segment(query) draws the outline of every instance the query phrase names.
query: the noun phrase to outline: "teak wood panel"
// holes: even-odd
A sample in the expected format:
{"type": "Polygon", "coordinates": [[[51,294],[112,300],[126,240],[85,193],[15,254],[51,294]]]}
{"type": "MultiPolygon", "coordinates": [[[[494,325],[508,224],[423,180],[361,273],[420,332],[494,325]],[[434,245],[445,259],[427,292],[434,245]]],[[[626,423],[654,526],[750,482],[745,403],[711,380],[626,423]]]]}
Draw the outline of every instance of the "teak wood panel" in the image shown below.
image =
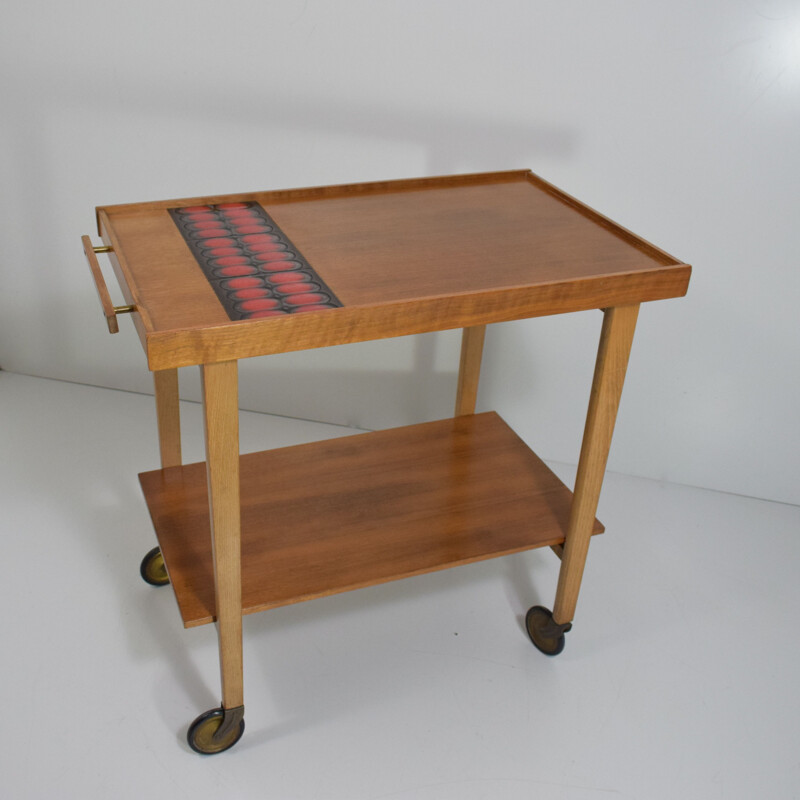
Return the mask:
{"type": "Polygon", "coordinates": [[[454,327],[680,296],[686,289],[691,269],[527,172],[506,173],[206,198],[97,209],[102,238],[114,248],[119,271],[140,311],[139,329],[144,335],[151,370],[454,327]],[[344,309],[266,320],[231,323],[166,210],[171,205],[244,199],[261,203],[345,305],[344,309]]]}
{"type": "Polygon", "coordinates": [[[619,236],[525,181],[464,187],[443,187],[424,191],[318,200],[280,205],[265,205],[267,211],[301,248],[305,256],[327,280],[345,306],[360,306],[505,288],[565,282],[624,272],[643,272],[668,265],[660,255],[644,253],[619,236]]]}
{"type": "MultiPolygon", "coordinates": [[[[243,613],[256,611],[536,547],[557,544],[564,540],[572,494],[566,487],[494,412],[241,456],[243,613]]],[[[186,627],[212,621],[215,607],[204,463],[140,474],[140,479],[186,627]]],[[[602,525],[595,520],[594,532],[602,532],[602,525]]]]}

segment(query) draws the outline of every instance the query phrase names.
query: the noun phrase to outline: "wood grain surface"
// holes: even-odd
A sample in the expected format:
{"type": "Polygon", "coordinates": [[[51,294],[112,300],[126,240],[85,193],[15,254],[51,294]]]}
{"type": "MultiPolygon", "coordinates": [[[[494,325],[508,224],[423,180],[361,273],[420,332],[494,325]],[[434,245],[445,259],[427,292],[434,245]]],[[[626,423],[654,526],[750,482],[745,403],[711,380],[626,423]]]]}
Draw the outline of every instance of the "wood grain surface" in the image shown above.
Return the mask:
{"type": "Polygon", "coordinates": [[[177,369],[153,372],[154,392],[161,463],[162,468],[180,465],[182,461],[180,414],[179,378],[177,369]]]}
{"type": "MultiPolygon", "coordinates": [[[[242,551],[242,613],[256,611],[536,547],[557,544],[565,540],[572,493],[495,413],[486,413],[241,456],[242,551]]],[[[212,621],[215,607],[205,468],[202,463],[140,474],[140,479],[186,627],[212,621]]],[[[595,520],[593,532],[602,532],[602,525],[595,520]]]]}
{"type": "Polygon", "coordinates": [[[153,370],[458,327],[471,327],[497,321],[644,302],[685,294],[691,268],[531,174],[519,171],[277,192],[255,193],[98,208],[98,223],[104,242],[113,246],[118,275],[140,313],[134,315],[153,370]],[[166,210],[175,206],[242,200],[260,202],[344,304],[344,308],[257,320],[231,321],[166,210]]]}
{"type": "Polygon", "coordinates": [[[206,498],[209,556],[213,572],[212,595],[218,627],[220,667],[223,707],[234,708],[243,704],[243,662],[241,610],[242,598],[239,430],[238,425],[238,364],[233,361],[202,366],[202,385],[206,454],[204,469],[207,489],[206,498]]]}
{"type": "Polygon", "coordinates": [[[573,619],[576,607],[591,535],[593,522],[597,509],[638,316],[639,305],[609,308],[605,311],[575,485],[574,501],[571,507],[553,613],[553,617],[558,624],[565,624],[573,619]]]}
{"type": "Polygon", "coordinates": [[[476,405],[482,356],[486,330],[486,325],[463,329],[456,397],[454,416],[474,414],[476,405]]]}

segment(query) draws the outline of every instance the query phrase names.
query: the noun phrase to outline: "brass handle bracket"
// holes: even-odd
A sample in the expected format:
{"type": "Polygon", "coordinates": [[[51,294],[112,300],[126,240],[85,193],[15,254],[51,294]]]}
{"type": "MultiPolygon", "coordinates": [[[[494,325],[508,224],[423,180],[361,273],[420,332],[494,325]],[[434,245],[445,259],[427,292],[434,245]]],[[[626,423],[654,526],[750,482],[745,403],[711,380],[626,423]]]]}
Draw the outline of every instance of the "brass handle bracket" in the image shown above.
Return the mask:
{"type": "Polygon", "coordinates": [[[119,332],[117,314],[130,313],[136,310],[135,305],[127,305],[115,306],[112,302],[98,262],[96,254],[113,252],[113,247],[104,245],[96,247],[92,245],[89,236],[83,235],[81,239],[85,256],[89,265],[95,284],[110,334],[119,332]]]}

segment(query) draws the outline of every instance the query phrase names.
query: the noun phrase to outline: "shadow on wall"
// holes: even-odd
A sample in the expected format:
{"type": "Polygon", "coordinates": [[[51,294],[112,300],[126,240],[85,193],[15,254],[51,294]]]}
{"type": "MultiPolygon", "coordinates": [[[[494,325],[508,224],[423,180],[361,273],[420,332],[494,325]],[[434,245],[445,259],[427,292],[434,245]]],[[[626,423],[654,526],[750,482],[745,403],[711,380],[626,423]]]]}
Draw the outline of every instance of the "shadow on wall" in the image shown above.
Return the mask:
{"type": "MultiPolygon", "coordinates": [[[[100,325],[88,325],[77,306],[96,302],[87,280],[76,272],[86,267],[75,258],[75,281],[64,267],[65,254],[77,253],[79,228],[53,227],[53,236],[42,242],[41,219],[64,220],[65,198],[54,189],[51,173],[65,170],[62,164],[53,163],[52,124],[64,112],[86,111],[82,154],[102,153],[107,163],[86,164],[87,180],[75,187],[74,204],[83,215],[88,204],[156,199],[135,196],[149,172],[158,186],[164,173],[174,170],[176,181],[187,168],[179,148],[202,148],[209,143],[204,129],[218,130],[221,122],[243,131],[243,143],[255,131],[264,131],[264,142],[308,136],[333,142],[332,150],[367,139],[385,142],[392,147],[411,147],[424,154],[424,174],[433,175],[464,171],[521,168],[547,157],[568,158],[576,149],[575,133],[555,127],[488,119],[486,115],[453,111],[438,112],[321,97],[277,95],[269,85],[257,96],[247,85],[188,86],[167,75],[159,84],[122,90],[106,72],[82,77],[66,73],[37,75],[35,67],[26,77],[27,92],[39,98],[17,117],[14,141],[18,212],[22,225],[16,232],[23,242],[40,241],[36,269],[66,301],[19,315],[20,329],[28,328],[29,347],[46,348],[49,363],[75,363],[79,381],[117,387],[111,342],[87,344],[87,336],[100,336],[100,325]],[[148,143],[114,142],[114,129],[135,114],[150,133],[148,143]],[[95,363],[78,367],[90,347],[95,363]],[[100,169],[107,175],[101,192],[95,186],[100,169]],[[185,124],[186,136],[176,142],[175,131],[185,124]],[[157,148],[158,158],[155,164],[149,148],[157,148]],[[197,131],[197,142],[185,140],[197,131]],[[107,129],[96,123],[108,119],[107,129]],[[32,316],[44,322],[32,325],[32,316]]],[[[403,359],[402,380],[388,380],[379,370],[359,376],[358,394],[336,393],[330,413],[315,410],[302,412],[314,419],[341,421],[364,427],[382,427],[402,409],[436,409],[422,414],[427,418],[450,414],[458,356],[443,375],[435,366],[436,337],[413,338],[403,359]],[[361,410],[366,402],[386,409],[386,416],[367,425],[361,410]]],[[[253,399],[248,408],[293,416],[297,406],[268,388],[276,377],[265,374],[262,381],[253,369],[243,378],[242,395],[253,399]]],[[[321,371],[312,376],[299,372],[279,375],[280,384],[302,383],[310,394],[325,397],[327,376],[321,371]]],[[[269,174],[271,164],[281,165],[285,154],[269,147],[236,155],[258,165],[258,175],[269,174]]],[[[215,143],[203,156],[208,161],[230,159],[230,141],[215,143]]],[[[327,366],[332,375],[347,369],[353,356],[336,352],[327,366]]],[[[123,387],[151,391],[149,377],[142,375],[132,387],[127,379],[123,387]]],[[[198,399],[191,380],[187,397],[198,399]]],[[[297,171],[307,178],[308,167],[297,171]]]]}

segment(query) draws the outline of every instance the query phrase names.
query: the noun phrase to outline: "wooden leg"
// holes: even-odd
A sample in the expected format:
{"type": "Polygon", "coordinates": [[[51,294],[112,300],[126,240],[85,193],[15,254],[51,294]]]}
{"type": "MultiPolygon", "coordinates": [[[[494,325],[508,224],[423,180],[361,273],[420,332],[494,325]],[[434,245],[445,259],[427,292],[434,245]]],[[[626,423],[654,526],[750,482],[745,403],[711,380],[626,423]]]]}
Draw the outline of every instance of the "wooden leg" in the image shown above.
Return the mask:
{"type": "Polygon", "coordinates": [[[639,305],[605,309],[603,324],[575,486],[574,496],[565,540],[553,615],[554,622],[562,626],[573,619],[601,489],[638,314],[639,305]]]}
{"type": "Polygon", "coordinates": [[[240,515],[238,411],[238,378],[236,361],[201,366],[205,425],[206,457],[216,596],[216,611],[219,642],[223,709],[243,706],[242,633],[240,515]]]}
{"type": "Polygon", "coordinates": [[[486,326],[476,326],[463,329],[457,395],[455,409],[455,416],[465,415],[474,413],[476,403],[482,355],[486,326]]]}
{"type": "Polygon", "coordinates": [[[158,433],[162,468],[180,465],[182,460],[181,451],[181,442],[178,375],[177,369],[168,369],[153,372],[157,416],[158,433]]]}

